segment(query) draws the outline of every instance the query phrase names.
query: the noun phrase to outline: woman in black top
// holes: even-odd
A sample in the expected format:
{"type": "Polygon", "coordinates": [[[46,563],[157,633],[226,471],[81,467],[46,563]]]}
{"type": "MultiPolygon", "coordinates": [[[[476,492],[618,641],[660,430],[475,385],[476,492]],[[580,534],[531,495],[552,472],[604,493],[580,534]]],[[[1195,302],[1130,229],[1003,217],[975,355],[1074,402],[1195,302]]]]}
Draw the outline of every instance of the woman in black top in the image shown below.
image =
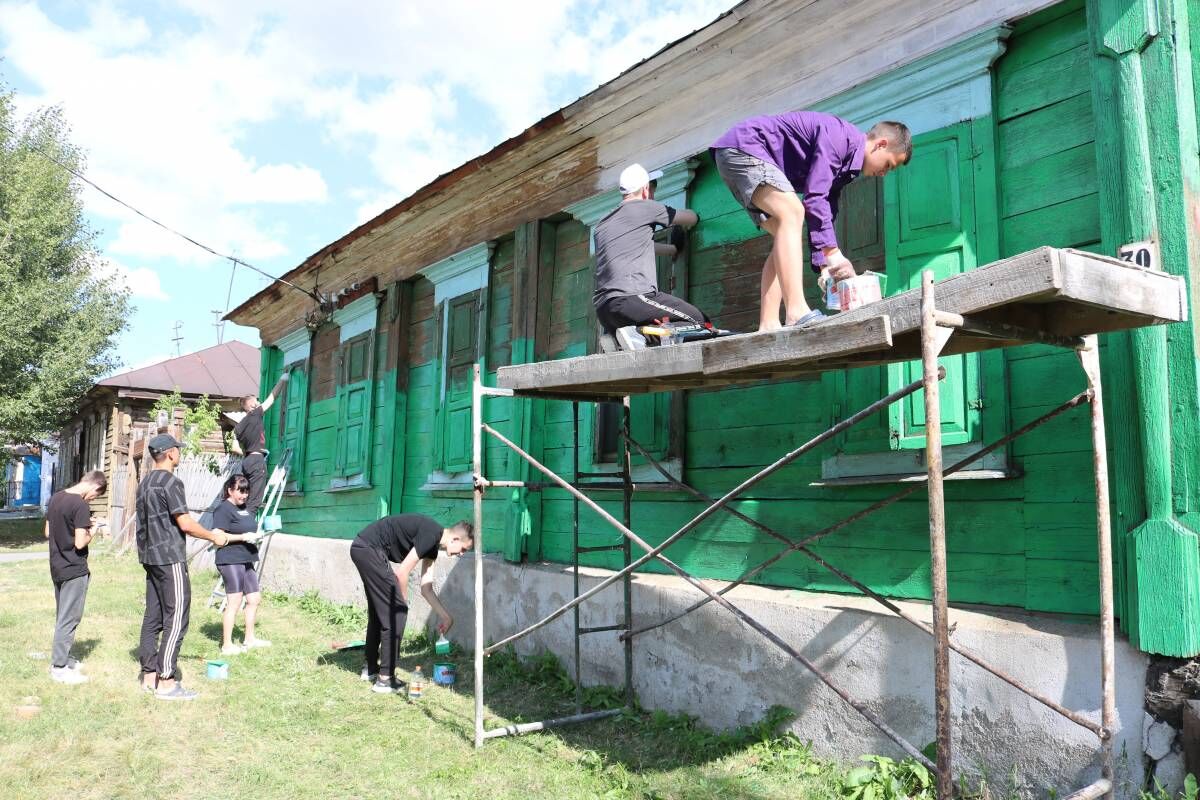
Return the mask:
{"type": "Polygon", "coordinates": [[[256,613],[261,597],[259,579],[254,569],[259,557],[255,534],[257,530],[255,515],[244,507],[251,487],[246,476],[239,474],[230,477],[224,485],[225,499],[213,513],[213,525],[231,535],[229,544],[217,550],[215,561],[224,583],[226,602],[223,614],[223,630],[222,653],[229,655],[244,652],[246,648],[270,646],[270,642],[255,636],[256,613]],[[244,597],[246,603],[244,615],[244,645],[237,645],[231,640],[235,619],[244,597]]]}

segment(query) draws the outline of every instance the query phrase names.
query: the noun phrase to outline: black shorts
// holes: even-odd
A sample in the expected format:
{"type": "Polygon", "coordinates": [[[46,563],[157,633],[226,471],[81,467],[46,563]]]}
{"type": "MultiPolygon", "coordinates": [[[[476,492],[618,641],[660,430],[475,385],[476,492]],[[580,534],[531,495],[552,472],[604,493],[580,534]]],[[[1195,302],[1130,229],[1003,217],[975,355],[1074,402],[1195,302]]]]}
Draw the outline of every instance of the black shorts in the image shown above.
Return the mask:
{"type": "Polygon", "coordinates": [[[597,318],[608,333],[625,326],[649,324],[667,317],[671,322],[710,322],[709,318],[700,310],[685,301],[664,292],[652,292],[639,294],[615,297],[604,301],[597,309],[597,318]]]}
{"type": "Polygon", "coordinates": [[[258,576],[252,563],[239,563],[235,564],[216,565],[222,577],[226,594],[251,594],[260,592],[260,584],[258,576]]]}

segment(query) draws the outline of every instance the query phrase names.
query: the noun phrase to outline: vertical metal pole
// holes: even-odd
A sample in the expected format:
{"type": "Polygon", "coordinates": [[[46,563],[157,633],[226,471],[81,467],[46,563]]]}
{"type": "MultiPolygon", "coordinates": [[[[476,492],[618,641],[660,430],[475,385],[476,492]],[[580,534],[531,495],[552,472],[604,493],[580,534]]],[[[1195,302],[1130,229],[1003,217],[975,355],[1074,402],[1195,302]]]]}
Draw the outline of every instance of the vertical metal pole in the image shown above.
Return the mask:
{"type": "Polygon", "coordinates": [[[1111,527],[1106,441],[1098,343],[1096,335],[1085,336],[1085,344],[1078,354],[1092,393],[1091,420],[1097,512],[1097,537],[1100,586],[1102,724],[1106,732],[1102,739],[1102,777],[1110,782],[1109,791],[1103,796],[1112,800],[1114,780],[1114,748],[1112,735],[1116,722],[1115,695],[1115,643],[1111,527]]]}
{"type": "MultiPolygon", "coordinates": [[[[623,523],[627,529],[632,529],[631,512],[633,483],[632,482],[631,451],[630,441],[631,435],[631,410],[630,397],[625,395],[622,402],[622,445],[621,460],[624,486],[623,491],[623,523]]],[[[632,710],[634,704],[633,679],[633,638],[628,636],[623,640],[624,652],[626,706],[632,710]]],[[[627,633],[632,630],[632,580],[631,573],[625,573],[623,580],[624,604],[624,626],[627,633]]],[[[629,537],[622,537],[623,568],[627,568],[632,562],[631,543],[629,537]]]]}
{"type": "MultiPolygon", "coordinates": [[[[574,661],[576,708],[576,714],[582,713],[583,699],[581,672],[581,636],[580,632],[581,614],[581,605],[576,605],[573,610],[574,628],[574,661]]],[[[580,591],[580,580],[579,503],[578,498],[573,496],[572,500],[573,506],[573,598],[578,598],[580,591]]],[[[579,425],[579,401],[572,401],[573,419],[573,475],[572,482],[575,487],[579,488],[580,458],[579,453],[580,444],[579,425]]]]}
{"type": "Polygon", "coordinates": [[[474,504],[474,590],[475,600],[474,659],[475,747],[481,748],[484,741],[483,716],[484,668],[484,628],[483,549],[484,545],[483,516],[483,495],[484,483],[482,449],[482,399],[480,366],[477,362],[472,369],[472,459],[474,478],[473,500],[474,504]]]}
{"type": "Polygon", "coordinates": [[[937,789],[938,800],[952,800],[953,787],[951,749],[951,716],[949,690],[949,651],[944,497],[938,368],[938,357],[943,339],[939,336],[935,319],[934,278],[932,270],[922,272],[921,289],[921,346],[923,370],[930,535],[932,604],[934,636],[934,659],[937,789]]]}

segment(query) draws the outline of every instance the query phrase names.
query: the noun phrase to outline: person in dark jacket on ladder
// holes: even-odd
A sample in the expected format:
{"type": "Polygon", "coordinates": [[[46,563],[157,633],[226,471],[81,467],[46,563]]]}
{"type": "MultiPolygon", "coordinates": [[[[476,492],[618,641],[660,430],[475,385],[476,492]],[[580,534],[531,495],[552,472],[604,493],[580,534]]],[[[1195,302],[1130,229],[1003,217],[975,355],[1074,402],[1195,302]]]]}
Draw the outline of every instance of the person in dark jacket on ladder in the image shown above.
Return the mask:
{"type": "Polygon", "coordinates": [[[364,528],[351,544],[350,556],[362,579],[369,615],[365,646],[365,662],[361,677],[366,681],[373,681],[372,691],[379,693],[397,693],[402,687],[395,674],[398,646],[404,632],[409,604],[409,578],[417,563],[421,561],[421,594],[439,617],[438,631],[444,634],[453,626],[453,618],[441,603],[433,586],[432,568],[440,551],[455,558],[474,546],[473,525],[464,520],[445,528],[431,517],[418,514],[399,514],[380,519],[364,528]]]}
{"type": "Polygon", "coordinates": [[[278,394],[289,379],[289,374],[284,372],[265,399],[260,403],[256,396],[248,395],[242,399],[242,408],[245,414],[234,428],[234,433],[242,453],[241,472],[249,480],[249,494],[245,504],[247,511],[253,519],[262,503],[267,477],[267,457],[270,453],[266,447],[265,436],[264,415],[272,406],[278,394]]]}

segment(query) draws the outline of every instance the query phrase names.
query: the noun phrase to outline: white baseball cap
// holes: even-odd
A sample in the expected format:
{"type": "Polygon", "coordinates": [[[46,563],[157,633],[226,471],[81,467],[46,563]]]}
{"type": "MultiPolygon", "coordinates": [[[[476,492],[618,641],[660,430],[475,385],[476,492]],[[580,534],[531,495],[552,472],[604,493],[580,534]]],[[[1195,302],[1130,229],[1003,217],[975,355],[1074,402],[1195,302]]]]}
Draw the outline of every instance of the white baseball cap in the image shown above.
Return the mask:
{"type": "Polygon", "coordinates": [[[649,172],[639,164],[635,163],[626,167],[619,176],[619,188],[622,194],[630,194],[639,190],[651,182],[663,176],[663,170],[656,170],[649,172]]]}

